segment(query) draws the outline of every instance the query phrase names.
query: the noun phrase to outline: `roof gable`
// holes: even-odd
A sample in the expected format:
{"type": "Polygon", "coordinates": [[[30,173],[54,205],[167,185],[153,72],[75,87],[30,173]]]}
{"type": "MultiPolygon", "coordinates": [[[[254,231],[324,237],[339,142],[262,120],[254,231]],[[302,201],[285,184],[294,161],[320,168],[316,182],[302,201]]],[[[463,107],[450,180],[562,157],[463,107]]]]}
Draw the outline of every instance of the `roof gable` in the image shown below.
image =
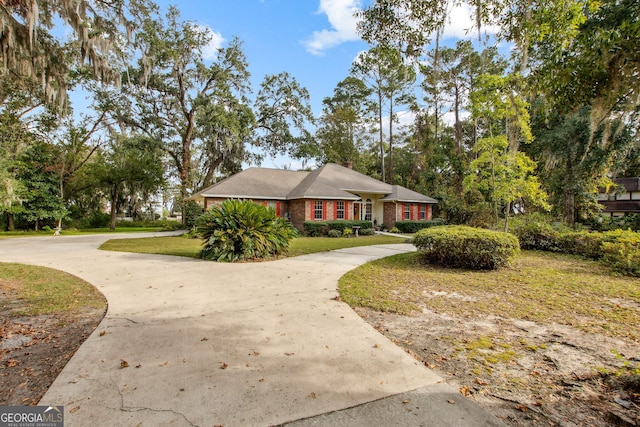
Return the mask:
{"type": "Polygon", "coordinates": [[[362,193],[387,194],[391,191],[391,186],[375,179],[345,167],[333,163],[329,163],[312,172],[290,193],[290,198],[334,198],[356,200],[360,198],[353,194],[362,193]]]}
{"type": "Polygon", "coordinates": [[[432,198],[422,194],[406,188],[399,185],[392,185],[392,192],[386,196],[381,200],[385,201],[408,202],[414,202],[434,204],[438,203],[438,201],[432,198]]]}

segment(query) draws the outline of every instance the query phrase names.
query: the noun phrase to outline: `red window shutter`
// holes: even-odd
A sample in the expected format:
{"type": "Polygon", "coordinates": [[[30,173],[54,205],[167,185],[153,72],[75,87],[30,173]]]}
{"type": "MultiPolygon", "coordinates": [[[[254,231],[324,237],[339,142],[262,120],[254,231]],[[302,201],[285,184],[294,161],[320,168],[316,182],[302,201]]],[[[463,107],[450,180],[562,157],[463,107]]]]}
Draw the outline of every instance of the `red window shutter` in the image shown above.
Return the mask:
{"type": "Polygon", "coordinates": [[[276,201],[276,216],[279,217],[281,216],[281,203],[280,201],[276,201]]]}

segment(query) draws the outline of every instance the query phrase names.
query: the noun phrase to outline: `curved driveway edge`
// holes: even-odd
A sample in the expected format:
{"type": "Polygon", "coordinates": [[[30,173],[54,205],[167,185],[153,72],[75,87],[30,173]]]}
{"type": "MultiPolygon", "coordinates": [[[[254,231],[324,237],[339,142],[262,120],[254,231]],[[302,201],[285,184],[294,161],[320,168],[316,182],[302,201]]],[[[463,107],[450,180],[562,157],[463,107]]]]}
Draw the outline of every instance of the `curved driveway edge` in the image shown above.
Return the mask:
{"type": "MultiPolygon", "coordinates": [[[[39,404],[44,405],[64,405],[66,426],[114,425],[185,426],[267,426],[302,420],[300,425],[324,425],[318,415],[356,407],[342,414],[349,418],[358,412],[376,413],[360,405],[409,392],[417,396],[428,396],[447,417],[439,424],[433,416],[436,410],[414,417],[419,425],[500,425],[471,402],[456,405],[448,403],[455,391],[442,382],[440,378],[364,322],[345,304],[335,300],[337,280],[349,270],[374,259],[413,250],[413,246],[405,244],[359,247],[262,263],[223,264],[185,258],[101,251],[96,248],[107,239],[132,236],[98,235],[0,240],[0,261],[34,264],[60,269],[80,277],[95,285],[106,297],[110,306],[104,320],[74,355],[39,404]]],[[[384,404],[392,412],[407,406],[384,404]]]]}

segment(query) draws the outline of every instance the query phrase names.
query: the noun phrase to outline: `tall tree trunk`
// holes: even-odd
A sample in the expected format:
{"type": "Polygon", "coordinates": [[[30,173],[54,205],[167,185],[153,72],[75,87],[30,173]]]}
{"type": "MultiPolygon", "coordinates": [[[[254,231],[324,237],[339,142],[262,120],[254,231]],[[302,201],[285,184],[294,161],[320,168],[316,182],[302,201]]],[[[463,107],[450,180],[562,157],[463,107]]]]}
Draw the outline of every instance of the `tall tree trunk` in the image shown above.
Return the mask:
{"type": "Polygon", "coordinates": [[[386,182],[385,173],[385,162],[384,158],[385,154],[384,151],[383,128],[382,105],[382,93],[378,90],[378,111],[379,133],[380,154],[381,160],[381,166],[382,182],[386,182]]]}
{"type": "Polygon", "coordinates": [[[15,230],[15,226],[14,217],[13,213],[7,212],[5,213],[6,219],[6,231],[13,231],[15,230]]]}
{"type": "Polygon", "coordinates": [[[116,219],[117,207],[117,201],[119,194],[118,184],[114,184],[111,190],[111,196],[110,219],[110,230],[115,230],[116,219]]]}
{"type": "Polygon", "coordinates": [[[571,185],[565,189],[564,196],[564,206],[563,219],[567,225],[571,226],[571,227],[575,226],[575,190],[571,185]]]}
{"type": "Polygon", "coordinates": [[[566,166],[565,184],[564,193],[564,200],[563,219],[566,224],[572,227],[575,225],[575,184],[574,186],[575,180],[573,176],[573,162],[570,154],[566,166]]]}
{"type": "Polygon", "coordinates": [[[458,85],[456,83],[455,87],[454,100],[454,108],[455,122],[454,126],[455,130],[456,147],[456,151],[459,156],[462,152],[462,125],[460,119],[460,93],[458,85]]]}
{"type": "Polygon", "coordinates": [[[390,104],[389,129],[389,183],[393,185],[394,184],[393,163],[393,105],[393,100],[391,97],[389,100],[390,104]]]}

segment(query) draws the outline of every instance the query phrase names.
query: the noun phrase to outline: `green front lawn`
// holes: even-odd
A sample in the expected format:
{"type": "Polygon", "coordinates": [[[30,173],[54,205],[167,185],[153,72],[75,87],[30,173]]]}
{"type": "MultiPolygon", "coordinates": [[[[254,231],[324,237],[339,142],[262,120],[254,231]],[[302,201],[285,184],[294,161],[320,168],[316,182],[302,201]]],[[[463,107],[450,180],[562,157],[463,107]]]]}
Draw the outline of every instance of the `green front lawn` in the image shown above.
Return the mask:
{"type": "Polygon", "coordinates": [[[554,323],[570,326],[587,332],[634,340],[640,339],[640,279],[613,275],[611,270],[597,262],[571,256],[524,250],[511,267],[493,271],[478,271],[444,268],[422,264],[417,253],[403,254],[371,262],[346,274],[339,282],[340,297],[350,305],[367,307],[382,311],[410,314],[424,309],[462,319],[481,319],[489,316],[538,322],[543,324],[554,323]]]}
{"type": "Polygon", "coordinates": [[[105,298],[95,287],[73,275],[60,271],[43,267],[9,263],[0,263],[0,284],[4,287],[5,295],[15,295],[15,301],[14,297],[0,298],[0,311],[15,316],[31,316],[61,314],[75,314],[85,307],[98,308],[104,308],[106,304],[105,298]]]}
{"type": "MultiPolygon", "coordinates": [[[[190,239],[182,237],[157,237],[155,238],[113,239],[104,243],[100,248],[104,250],[141,253],[182,256],[197,258],[203,242],[199,239],[190,239]]],[[[357,238],[300,237],[292,240],[289,250],[290,257],[351,247],[385,244],[403,243],[408,239],[404,236],[397,236],[376,235],[372,236],[361,236],[357,238]]]]}
{"type": "MultiPolygon", "coordinates": [[[[107,227],[103,228],[81,229],[63,229],[61,235],[65,236],[74,235],[99,234],[125,233],[144,232],[154,232],[165,231],[159,227],[116,227],[115,230],[111,230],[107,227]]],[[[54,235],[54,230],[49,230],[45,231],[41,230],[37,231],[29,231],[19,230],[17,231],[6,231],[0,232],[0,239],[23,237],[52,236],[54,235]]]]}

